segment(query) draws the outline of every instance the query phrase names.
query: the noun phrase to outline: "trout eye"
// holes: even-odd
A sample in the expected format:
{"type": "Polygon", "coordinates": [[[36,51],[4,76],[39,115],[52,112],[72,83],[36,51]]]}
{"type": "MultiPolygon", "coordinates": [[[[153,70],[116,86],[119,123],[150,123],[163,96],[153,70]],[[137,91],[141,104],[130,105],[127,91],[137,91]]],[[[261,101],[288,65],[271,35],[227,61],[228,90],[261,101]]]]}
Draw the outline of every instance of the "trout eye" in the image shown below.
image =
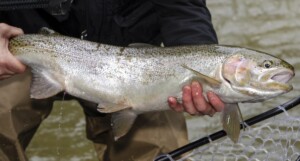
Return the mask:
{"type": "Polygon", "coordinates": [[[263,67],[265,68],[269,68],[272,67],[273,63],[273,62],[269,60],[265,60],[263,63],[263,67]]]}

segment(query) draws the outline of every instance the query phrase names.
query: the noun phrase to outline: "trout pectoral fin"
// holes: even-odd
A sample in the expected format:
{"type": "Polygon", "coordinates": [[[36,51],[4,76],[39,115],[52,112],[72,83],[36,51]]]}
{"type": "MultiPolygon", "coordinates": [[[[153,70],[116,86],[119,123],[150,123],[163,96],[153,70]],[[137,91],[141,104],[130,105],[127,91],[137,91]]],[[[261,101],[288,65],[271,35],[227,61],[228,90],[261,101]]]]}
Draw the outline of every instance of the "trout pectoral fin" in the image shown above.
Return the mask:
{"type": "Polygon", "coordinates": [[[137,114],[133,111],[129,109],[125,110],[118,112],[112,114],[112,118],[111,123],[113,131],[115,141],[119,139],[121,137],[128,133],[128,132],[132,126],[137,116],[137,114]]]}
{"type": "Polygon", "coordinates": [[[201,73],[191,68],[184,64],[182,65],[180,65],[184,68],[189,70],[195,74],[198,80],[199,79],[201,80],[199,81],[204,81],[208,83],[208,85],[210,85],[215,88],[217,88],[221,86],[221,82],[215,79],[201,73]]]}
{"type": "Polygon", "coordinates": [[[223,127],[227,135],[234,143],[237,143],[239,138],[240,132],[240,122],[239,109],[238,104],[225,104],[225,107],[223,111],[221,121],[222,119],[223,127]]]}
{"type": "Polygon", "coordinates": [[[57,80],[53,79],[46,73],[32,69],[32,75],[31,92],[31,98],[40,99],[47,98],[53,96],[62,91],[63,91],[63,87],[57,80]]]}
{"type": "Polygon", "coordinates": [[[101,103],[100,105],[99,103],[97,110],[102,113],[110,113],[117,112],[123,110],[132,108],[130,106],[122,104],[106,103],[101,103]]]}

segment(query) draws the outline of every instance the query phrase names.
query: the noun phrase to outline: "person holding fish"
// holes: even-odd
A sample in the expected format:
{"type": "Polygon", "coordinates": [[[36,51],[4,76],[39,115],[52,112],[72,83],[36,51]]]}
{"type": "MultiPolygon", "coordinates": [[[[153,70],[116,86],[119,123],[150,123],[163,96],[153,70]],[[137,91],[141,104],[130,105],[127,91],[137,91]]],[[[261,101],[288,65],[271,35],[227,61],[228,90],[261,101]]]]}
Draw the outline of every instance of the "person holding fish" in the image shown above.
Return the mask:
{"type": "MultiPolygon", "coordinates": [[[[122,46],[127,46],[133,43],[146,43],[159,46],[163,43],[164,46],[172,46],[202,44],[214,44],[218,43],[216,34],[212,25],[210,13],[206,6],[205,0],[189,0],[185,1],[171,0],[135,1],[118,2],[114,3],[104,0],[98,0],[86,2],[78,0],[74,0],[66,15],[53,15],[51,11],[38,9],[30,10],[0,11],[0,78],[1,98],[0,109],[1,113],[0,122],[1,127],[9,127],[0,129],[0,155],[0,160],[27,160],[24,151],[42,120],[49,115],[53,103],[60,95],[46,99],[36,100],[30,100],[29,96],[30,80],[30,74],[25,65],[15,58],[8,48],[10,39],[22,34],[35,33],[42,27],[48,27],[61,34],[101,43],[122,46]]],[[[136,160],[151,160],[156,156],[174,149],[187,143],[186,126],[182,112],[184,111],[192,115],[212,115],[223,110],[224,104],[217,95],[209,91],[206,96],[202,94],[202,85],[195,81],[188,85],[184,86],[182,90],[182,102],[172,96],[166,98],[172,111],[147,113],[140,116],[129,133],[118,140],[114,141],[110,126],[111,115],[98,112],[95,104],[75,97],[82,105],[86,116],[87,126],[87,137],[94,142],[100,160],[131,160],[132,156],[136,160]]]]}

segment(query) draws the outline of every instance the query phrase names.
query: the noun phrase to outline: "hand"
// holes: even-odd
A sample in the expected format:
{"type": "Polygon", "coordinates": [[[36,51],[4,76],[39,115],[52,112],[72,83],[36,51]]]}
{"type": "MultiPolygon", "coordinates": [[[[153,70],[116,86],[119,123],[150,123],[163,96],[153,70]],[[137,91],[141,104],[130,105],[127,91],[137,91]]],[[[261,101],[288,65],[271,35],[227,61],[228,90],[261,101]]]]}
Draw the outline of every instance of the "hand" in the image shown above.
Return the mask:
{"type": "Polygon", "coordinates": [[[202,93],[202,86],[197,82],[195,81],[194,80],[190,86],[186,86],[183,88],[182,103],[182,104],[178,103],[175,97],[169,97],[168,102],[170,107],[174,110],[178,112],[180,112],[184,111],[192,115],[207,115],[212,116],[217,112],[221,112],[224,108],[224,104],[217,95],[212,92],[207,92],[208,103],[206,100],[203,96],[202,93]]]}
{"type": "Polygon", "coordinates": [[[24,72],[26,68],[27,67],[23,64],[12,55],[8,48],[9,40],[10,38],[23,34],[23,33],[22,29],[11,26],[8,25],[4,23],[0,23],[0,80],[3,79],[8,78],[15,74],[24,72]]]}

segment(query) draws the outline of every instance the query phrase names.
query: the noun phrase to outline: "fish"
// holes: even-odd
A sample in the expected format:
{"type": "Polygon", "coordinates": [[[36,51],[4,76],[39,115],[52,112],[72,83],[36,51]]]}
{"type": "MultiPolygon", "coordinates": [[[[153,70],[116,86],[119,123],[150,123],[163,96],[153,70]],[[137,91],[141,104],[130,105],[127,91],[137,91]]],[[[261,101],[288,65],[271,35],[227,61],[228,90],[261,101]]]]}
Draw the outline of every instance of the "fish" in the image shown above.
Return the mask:
{"type": "Polygon", "coordinates": [[[116,141],[129,131],[136,118],[140,114],[148,112],[169,110],[168,97],[173,96],[180,100],[182,99],[182,88],[196,80],[202,84],[204,93],[211,91],[217,94],[225,104],[221,119],[224,129],[231,140],[236,143],[239,138],[242,118],[238,104],[248,102],[260,102],[288,92],[294,88],[288,83],[295,75],[293,66],[284,60],[263,52],[241,47],[214,44],[208,45],[190,45],[170,47],[144,46],[135,46],[123,47],[98,43],[61,35],[52,30],[45,28],[38,34],[29,34],[21,35],[11,39],[9,43],[9,49],[17,59],[32,69],[32,80],[30,94],[31,98],[40,99],[51,97],[63,91],[69,94],[98,104],[97,110],[102,113],[112,113],[111,126],[116,141]]]}

